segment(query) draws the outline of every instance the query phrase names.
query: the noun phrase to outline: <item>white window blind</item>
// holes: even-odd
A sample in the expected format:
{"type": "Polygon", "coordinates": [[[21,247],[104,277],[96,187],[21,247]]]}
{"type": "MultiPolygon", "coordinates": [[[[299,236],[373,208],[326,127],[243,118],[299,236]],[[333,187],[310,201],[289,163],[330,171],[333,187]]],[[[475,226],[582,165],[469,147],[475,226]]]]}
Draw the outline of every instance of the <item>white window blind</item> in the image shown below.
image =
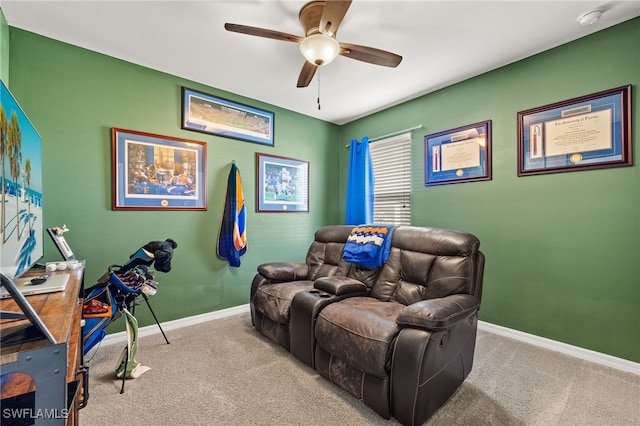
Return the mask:
{"type": "Polygon", "coordinates": [[[411,197],[411,133],[406,133],[370,143],[370,153],[374,174],[374,222],[398,225],[410,225],[411,197]]]}

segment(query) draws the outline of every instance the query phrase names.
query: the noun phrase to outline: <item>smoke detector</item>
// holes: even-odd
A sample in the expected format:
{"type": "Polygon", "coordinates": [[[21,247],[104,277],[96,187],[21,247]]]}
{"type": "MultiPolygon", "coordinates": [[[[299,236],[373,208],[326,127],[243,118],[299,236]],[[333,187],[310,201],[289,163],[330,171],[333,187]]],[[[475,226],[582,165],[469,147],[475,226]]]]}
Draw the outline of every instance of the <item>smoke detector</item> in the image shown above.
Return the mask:
{"type": "Polygon", "coordinates": [[[579,16],[578,15],[577,22],[581,25],[589,25],[593,24],[599,20],[602,14],[602,10],[591,10],[584,13],[579,16]]]}

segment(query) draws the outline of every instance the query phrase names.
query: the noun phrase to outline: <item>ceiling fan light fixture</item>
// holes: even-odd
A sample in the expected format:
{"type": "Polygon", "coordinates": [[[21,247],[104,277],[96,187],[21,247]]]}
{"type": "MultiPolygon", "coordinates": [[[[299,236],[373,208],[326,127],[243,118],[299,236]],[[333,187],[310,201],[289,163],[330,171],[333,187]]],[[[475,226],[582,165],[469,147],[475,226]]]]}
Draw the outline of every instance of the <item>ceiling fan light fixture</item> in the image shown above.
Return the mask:
{"type": "Polygon", "coordinates": [[[340,51],[340,45],[333,37],[322,34],[313,34],[304,38],[299,45],[301,53],[309,62],[318,66],[329,64],[331,62],[337,57],[340,51]]]}

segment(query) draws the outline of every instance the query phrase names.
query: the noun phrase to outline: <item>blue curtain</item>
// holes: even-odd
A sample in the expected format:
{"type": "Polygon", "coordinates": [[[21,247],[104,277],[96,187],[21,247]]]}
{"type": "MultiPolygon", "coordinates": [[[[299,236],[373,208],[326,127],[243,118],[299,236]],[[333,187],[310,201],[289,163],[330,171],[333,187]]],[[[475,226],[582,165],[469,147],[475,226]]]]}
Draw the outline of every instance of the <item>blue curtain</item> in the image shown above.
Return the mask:
{"type": "Polygon", "coordinates": [[[373,222],[374,184],[374,177],[372,164],[369,149],[369,139],[365,135],[360,143],[356,138],[352,140],[350,146],[350,157],[347,186],[346,213],[345,224],[352,225],[368,224],[373,222]]]}

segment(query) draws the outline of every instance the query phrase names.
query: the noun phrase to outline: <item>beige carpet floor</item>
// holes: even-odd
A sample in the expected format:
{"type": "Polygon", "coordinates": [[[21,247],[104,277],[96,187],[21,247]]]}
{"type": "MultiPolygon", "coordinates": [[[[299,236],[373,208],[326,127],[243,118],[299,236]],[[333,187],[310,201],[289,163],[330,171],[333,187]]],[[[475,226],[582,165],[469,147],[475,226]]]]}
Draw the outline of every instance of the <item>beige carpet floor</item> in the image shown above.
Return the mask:
{"type": "MultiPolygon", "coordinates": [[[[124,344],[103,345],[89,353],[86,360],[90,366],[90,397],[88,406],[80,411],[80,426],[119,424],[152,426],[179,425],[397,425],[396,420],[384,420],[363,404],[323,378],[279,347],[255,332],[246,313],[166,332],[171,343],[167,345],[159,334],[141,338],[136,360],[152,369],[137,378],[126,381],[124,394],[120,394],[121,381],[116,379],[114,371],[124,344]]],[[[428,420],[427,425],[533,425],[540,426],[563,425],[600,425],[615,426],[640,425],[640,376],[595,364],[479,330],[473,370],[465,382],[445,405],[428,420]]]]}

